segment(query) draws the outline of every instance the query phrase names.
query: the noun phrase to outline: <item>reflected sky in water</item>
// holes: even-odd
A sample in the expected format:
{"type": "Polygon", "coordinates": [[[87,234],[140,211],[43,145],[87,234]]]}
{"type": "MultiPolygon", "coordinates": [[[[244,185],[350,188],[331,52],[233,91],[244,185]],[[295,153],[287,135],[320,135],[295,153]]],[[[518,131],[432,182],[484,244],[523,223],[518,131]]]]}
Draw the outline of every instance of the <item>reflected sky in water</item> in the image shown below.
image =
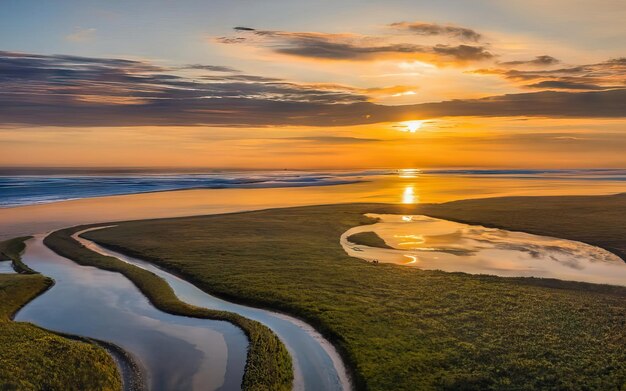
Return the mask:
{"type": "Polygon", "coordinates": [[[0,261],[0,274],[15,273],[15,271],[12,266],[12,262],[10,261],[0,261]]]}
{"type": "Polygon", "coordinates": [[[139,290],[135,285],[121,274],[79,265],[54,253],[43,244],[43,234],[28,241],[22,260],[30,267],[55,280],[55,286],[29,303],[16,314],[15,320],[31,322],[50,330],[100,339],[116,344],[136,358],[146,375],[149,389],[153,391],[238,389],[242,380],[247,354],[248,341],[241,329],[227,322],[178,316],[158,311],[139,290]]]}
{"type": "Polygon", "coordinates": [[[379,219],[379,223],[352,228],[342,235],[341,244],[348,254],[361,259],[412,266],[423,269],[476,274],[486,274],[511,277],[538,277],[626,286],[626,264],[617,256],[603,249],[579,242],[524,233],[464,224],[423,216],[384,215],[368,214],[368,216],[379,219]],[[352,234],[371,231],[379,235],[391,249],[376,248],[350,243],[347,238],[352,234]]]}

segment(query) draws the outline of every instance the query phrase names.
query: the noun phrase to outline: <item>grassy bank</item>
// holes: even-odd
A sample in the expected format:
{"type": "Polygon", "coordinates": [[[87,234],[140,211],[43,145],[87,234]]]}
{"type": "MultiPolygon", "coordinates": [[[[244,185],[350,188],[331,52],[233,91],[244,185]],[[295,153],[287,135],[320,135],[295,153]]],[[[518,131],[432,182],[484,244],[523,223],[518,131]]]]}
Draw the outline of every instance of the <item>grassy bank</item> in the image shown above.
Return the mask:
{"type": "MultiPolygon", "coordinates": [[[[68,339],[28,323],[14,322],[10,319],[20,308],[50,287],[53,283],[51,279],[38,274],[0,274],[0,390],[77,390],[81,389],[100,390],[121,390],[121,383],[113,359],[99,346],[89,343],[68,339]]],[[[23,238],[0,242],[1,251],[10,259],[21,261],[19,254],[23,249],[23,238]]]]}
{"type": "MultiPolygon", "coordinates": [[[[332,341],[339,348],[354,372],[358,388],[371,390],[462,389],[496,389],[519,390],[548,389],[619,389],[626,384],[626,289],[599,285],[517,278],[507,278],[427,271],[388,264],[373,265],[347,256],[338,243],[339,236],[348,229],[364,222],[362,213],[417,212],[412,207],[357,204],[292,208],[222,215],[130,222],[112,228],[86,233],[86,237],[131,254],[143,257],[184,276],[208,292],[244,302],[281,310],[307,320],[332,341]]],[[[595,226],[580,219],[580,233],[585,229],[620,230],[614,225],[603,225],[596,219],[595,226]]]]}
{"type": "Polygon", "coordinates": [[[372,231],[365,231],[367,232],[362,232],[351,235],[346,239],[353,244],[359,245],[363,245],[371,247],[386,248],[392,248],[387,245],[385,241],[376,233],[372,231]]]}
{"type": "Polygon", "coordinates": [[[293,378],[293,372],[291,359],[285,347],[271,330],[257,322],[229,312],[211,310],[193,306],[179,300],[172,289],[165,280],[150,272],[112,257],[103,256],[84,247],[71,237],[75,233],[85,228],[75,227],[54,232],[45,238],[44,243],[55,252],[82,265],[94,266],[102,269],[121,273],[134,283],[150,301],[154,306],[163,311],[176,315],[228,321],[240,327],[245,333],[249,340],[248,356],[242,386],[243,390],[290,390],[293,378]]]}
{"type": "Polygon", "coordinates": [[[14,269],[17,273],[28,274],[35,274],[36,272],[31,269],[25,264],[22,262],[20,254],[24,251],[25,247],[25,241],[31,238],[32,237],[28,236],[24,237],[19,237],[0,242],[0,260],[11,260],[14,269]]]}

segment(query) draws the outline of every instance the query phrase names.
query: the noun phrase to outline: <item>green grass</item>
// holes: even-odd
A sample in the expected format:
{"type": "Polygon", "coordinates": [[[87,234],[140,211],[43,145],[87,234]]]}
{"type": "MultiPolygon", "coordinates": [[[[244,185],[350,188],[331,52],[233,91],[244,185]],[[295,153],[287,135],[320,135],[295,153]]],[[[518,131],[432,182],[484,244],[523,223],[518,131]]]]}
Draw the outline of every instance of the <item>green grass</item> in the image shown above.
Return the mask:
{"type": "Polygon", "coordinates": [[[384,240],[376,233],[372,231],[365,231],[367,232],[362,232],[351,235],[346,239],[353,244],[359,245],[363,245],[371,247],[384,248],[389,249],[393,247],[388,246],[384,240]]]}
{"type": "MultiPolygon", "coordinates": [[[[136,256],[141,256],[183,276],[208,292],[246,303],[277,309],[305,319],[336,345],[353,371],[358,388],[373,390],[460,390],[537,390],[541,389],[586,390],[624,389],[626,383],[626,288],[527,278],[508,278],[428,271],[388,264],[373,265],[347,256],[338,243],[339,236],[348,229],[364,222],[363,213],[416,213],[415,207],[355,204],[281,209],[222,215],[126,222],[116,227],[87,233],[86,237],[136,256]]],[[[609,209],[603,213],[612,223],[603,224],[600,218],[568,219],[579,224],[578,232],[602,229],[597,239],[618,237],[624,225],[625,209],[599,199],[594,209],[609,209]]],[[[583,207],[568,212],[590,217],[583,207]]],[[[532,214],[520,213],[518,219],[533,218],[532,214]]],[[[560,224],[555,221],[550,225],[556,230],[560,224]]]]}
{"type": "MultiPolygon", "coordinates": [[[[10,321],[13,314],[23,306],[47,289],[53,284],[52,280],[39,274],[0,274],[0,390],[121,390],[121,384],[115,363],[105,350],[94,344],[68,339],[28,323],[10,321]]],[[[20,259],[19,253],[23,250],[23,238],[0,242],[1,251],[10,259],[20,259]]]]}
{"type": "Polygon", "coordinates": [[[85,248],[70,236],[86,227],[74,227],[53,232],[45,238],[44,243],[55,252],[82,265],[94,266],[102,269],[121,273],[134,283],[157,309],[176,315],[228,321],[240,327],[245,333],[249,340],[248,354],[242,386],[243,390],[290,390],[293,379],[293,372],[291,358],[285,346],[271,330],[260,323],[230,312],[211,310],[190,305],[179,300],[167,282],[153,273],[112,257],[104,256],[85,248]]]}
{"type": "Polygon", "coordinates": [[[11,260],[14,268],[16,272],[24,274],[35,274],[36,272],[28,267],[27,265],[22,262],[20,254],[24,251],[25,247],[25,241],[31,238],[29,235],[24,237],[19,237],[0,242],[0,260],[11,260]]]}

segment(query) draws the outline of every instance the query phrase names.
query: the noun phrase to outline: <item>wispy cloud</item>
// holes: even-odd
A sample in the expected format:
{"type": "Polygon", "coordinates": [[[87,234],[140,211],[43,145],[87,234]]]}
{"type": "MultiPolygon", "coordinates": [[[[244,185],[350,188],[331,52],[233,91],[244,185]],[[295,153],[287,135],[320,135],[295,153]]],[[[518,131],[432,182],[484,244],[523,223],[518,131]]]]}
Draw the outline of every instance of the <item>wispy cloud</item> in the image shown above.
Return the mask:
{"type": "Polygon", "coordinates": [[[181,69],[186,69],[201,70],[213,72],[236,73],[240,71],[236,69],[231,67],[214,65],[192,64],[181,67],[181,69]]]}
{"type": "Polygon", "coordinates": [[[434,23],[422,22],[396,22],[389,25],[395,29],[408,31],[415,34],[425,36],[447,36],[460,39],[466,41],[470,41],[477,42],[482,39],[482,35],[476,31],[472,29],[464,27],[448,24],[447,25],[434,23]]]}
{"type": "Polygon", "coordinates": [[[533,66],[542,67],[554,65],[561,62],[557,59],[549,55],[540,55],[542,56],[537,56],[533,59],[529,60],[518,60],[514,61],[500,62],[499,65],[510,67],[517,66],[533,66]]]}
{"type": "Polygon", "coordinates": [[[218,43],[229,44],[246,44],[264,47],[276,53],[321,60],[344,60],[361,61],[383,58],[401,58],[420,59],[424,61],[445,65],[464,64],[470,62],[489,60],[495,57],[485,46],[464,44],[456,45],[446,44],[426,45],[410,42],[400,42],[390,41],[388,37],[368,36],[345,33],[341,34],[316,32],[297,32],[266,30],[259,30],[247,27],[234,27],[237,36],[219,37],[215,39],[218,43]]]}
{"type": "MultiPolygon", "coordinates": [[[[15,124],[71,126],[194,125],[247,126],[277,126],[292,125],[337,126],[399,121],[410,119],[458,116],[534,116],[557,117],[626,117],[626,89],[574,92],[557,92],[551,91],[495,96],[482,99],[453,100],[434,103],[388,106],[372,103],[367,89],[331,84],[302,84],[279,79],[222,70],[217,73],[210,69],[208,75],[195,75],[192,79],[178,72],[181,67],[170,68],[157,66],[149,62],[113,58],[103,59],[86,57],[0,52],[0,124],[7,125],[15,124]]],[[[598,72],[615,74],[626,62],[619,59],[605,62],[591,68],[598,72]]],[[[397,85],[386,92],[403,90],[397,85]]],[[[569,70],[573,75],[579,71],[569,70]]]]}
{"type": "Polygon", "coordinates": [[[472,72],[479,74],[496,75],[529,88],[543,89],[588,90],[596,90],[622,88],[626,87],[626,58],[618,58],[598,63],[545,70],[527,70],[500,68],[479,69],[472,72]]]}
{"type": "Polygon", "coordinates": [[[96,30],[95,28],[85,28],[77,27],[73,32],[65,36],[65,40],[72,42],[80,43],[92,41],[95,38],[96,30]]]}

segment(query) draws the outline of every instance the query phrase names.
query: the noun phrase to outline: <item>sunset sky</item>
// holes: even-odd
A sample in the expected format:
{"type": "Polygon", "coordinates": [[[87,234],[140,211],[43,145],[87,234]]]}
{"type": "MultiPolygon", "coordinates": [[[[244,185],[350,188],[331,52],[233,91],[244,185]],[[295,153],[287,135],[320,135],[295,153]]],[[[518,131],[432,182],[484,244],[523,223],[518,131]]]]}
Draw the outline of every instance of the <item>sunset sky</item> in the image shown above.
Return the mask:
{"type": "Polygon", "coordinates": [[[547,168],[626,167],[626,7],[623,0],[581,1],[577,0],[377,1],[73,1],[43,2],[15,0],[0,3],[0,166],[276,168],[296,169],[438,167],[547,168]]]}

